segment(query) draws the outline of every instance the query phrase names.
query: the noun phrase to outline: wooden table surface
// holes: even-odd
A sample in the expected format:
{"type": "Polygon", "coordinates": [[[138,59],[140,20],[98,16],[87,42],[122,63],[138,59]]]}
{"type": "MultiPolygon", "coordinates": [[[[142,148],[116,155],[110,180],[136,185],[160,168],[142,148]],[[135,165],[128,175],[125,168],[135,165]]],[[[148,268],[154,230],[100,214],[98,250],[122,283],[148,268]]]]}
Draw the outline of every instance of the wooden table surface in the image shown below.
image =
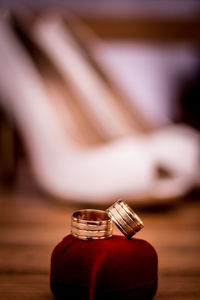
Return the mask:
{"type": "MultiPolygon", "coordinates": [[[[49,288],[49,279],[50,257],[53,247],[61,240],[63,236],[68,234],[70,230],[70,220],[71,214],[77,207],[68,206],[64,207],[49,201],[46,197],[15,193],[14,195],[1,195],[0,200],[0,299],[7,300],[30,300],[34,299],[41,300],[51,300],[53,297],[49,288]]],[[[159,258],[159,285],[155,300],[164,299],[187,300],[200,299],[200,261],[199,257],[200,243],[200,237],[199,233],[200,225],[200,201],[191,201],[182,201],[172,209],[148,213],[140,211],[140,215],[145,223],[145,228],[136,236],[146,239],[156,248],[159,258]]]]}

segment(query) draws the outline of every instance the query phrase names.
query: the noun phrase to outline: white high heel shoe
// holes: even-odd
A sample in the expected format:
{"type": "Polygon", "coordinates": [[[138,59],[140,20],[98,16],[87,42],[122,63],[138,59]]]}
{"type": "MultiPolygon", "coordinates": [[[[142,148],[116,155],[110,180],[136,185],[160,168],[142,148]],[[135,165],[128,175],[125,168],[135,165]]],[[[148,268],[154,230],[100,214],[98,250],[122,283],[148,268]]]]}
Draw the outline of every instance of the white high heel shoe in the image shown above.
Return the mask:
{"type": "MultiPolygon", "coordinates": [[[[141,135],[117,139],[104,145],[92,147],[82,146],[74,141],[65,131],[55,111],[55,104],[51,102],[42,78],[25,49],[18,41],[8,22],[2,19],[0,23],[0,90],[6,100],[1,103],[5,109],[9,109],[25,141],[34,173],[39,184],[48,192],[58,197],[86,203],[106,203],[121,196],[131,200],[137,201],[153,199],[161,200],[180,196],[193,185],[197,172],[198,136],[193,130],[186,129],[189,135],[178,135],[171,136],[170,143],[167,153],[163,152],[166,145],[162,146],[167,134],[167,130],[152,135],[141,135]],[[162,164],[168,168],[167,157],[170,157],[174,176],[166,180],[161,180],[155,176],[156,167],[162,164]],[[185,171],[180,166],[183,159],[191,156],[185,171]],[[173,153],[179,150],[180,145],[185,151],[173,160],[173,153]],[[179,136],[180,143],[174,144],[179,136]],[[189,177],[194,179],[190,183],[189,177]],[[190,147],[186,148],[189,142],[190,147]]],[[[65,116],[70,127],[70,113],[65,116]]],[[[60,66],[64,57],[61,52],[60,66]]],[[[52,48],[56,48],[56,44],[52,41],[52,48]]],[[[114,132],[120,132],[121,127],[114,132]]],[[[69,68],[65,63],[64,68],[69,68]]],[[[82,91],[86,98],[86,92],[82,91]]],[[[121,132],[122,137],[125,132],[121,132]]]]}

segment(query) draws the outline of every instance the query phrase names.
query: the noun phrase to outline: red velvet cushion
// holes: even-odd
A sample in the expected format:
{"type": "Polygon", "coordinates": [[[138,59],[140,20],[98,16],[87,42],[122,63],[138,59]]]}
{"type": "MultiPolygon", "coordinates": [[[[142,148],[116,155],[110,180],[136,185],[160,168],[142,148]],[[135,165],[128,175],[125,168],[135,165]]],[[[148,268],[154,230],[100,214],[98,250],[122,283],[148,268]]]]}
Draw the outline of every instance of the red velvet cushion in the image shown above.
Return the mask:
{"type": "Polygon", "coordinates": [[[103,240],[81,240],[76,238],[69,234],[56,246],[52,254],[51,263],[51,270],[50,283],[53,294],[59,299],[118,299],[122,300],[133,299],[151,299],[155,293],[157,288],[157,269],[158,263],[156,251],[149,243],[143,240],[134,238],[129,240],[124,237],[116,235],[109,239],[103,240]]]}

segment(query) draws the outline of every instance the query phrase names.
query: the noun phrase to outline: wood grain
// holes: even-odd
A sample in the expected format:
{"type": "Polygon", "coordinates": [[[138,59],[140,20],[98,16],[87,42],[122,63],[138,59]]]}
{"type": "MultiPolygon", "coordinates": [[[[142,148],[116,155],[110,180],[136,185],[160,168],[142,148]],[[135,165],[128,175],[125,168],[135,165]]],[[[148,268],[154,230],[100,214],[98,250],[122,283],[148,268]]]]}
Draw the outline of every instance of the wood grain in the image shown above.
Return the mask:
{"type": "MultiPolygon", "coordinates": [[[[50,257],[54,246],[66,235],[70,232],[70,220],[72,212],[79,207],[75,206],[60,206],[45,197],[15,193],[14,195],[1,195],[0,200],[0,298],[5,300],[12,299],[28,300],[37,299],[49,300],[53,299],[49,286],[50,257]]],[[[180,202],[179,206],[160,212],[139,212],[144,222],[145,228],[137,234],[137,237],[145,239],[152,243],[158,252],[159,260],[159,284],[158,291],[154,299],[157,300],[161,299],[194,300],[200,299],[200,262],[199,258],[200,246],[199,232],[200,226],[199,210],[200,206],[200,202],[196,201],[189,201],[185,202],[180,202]]],[[[119,234],[118,230],[115,228],[114,232],[119,234]]]]}

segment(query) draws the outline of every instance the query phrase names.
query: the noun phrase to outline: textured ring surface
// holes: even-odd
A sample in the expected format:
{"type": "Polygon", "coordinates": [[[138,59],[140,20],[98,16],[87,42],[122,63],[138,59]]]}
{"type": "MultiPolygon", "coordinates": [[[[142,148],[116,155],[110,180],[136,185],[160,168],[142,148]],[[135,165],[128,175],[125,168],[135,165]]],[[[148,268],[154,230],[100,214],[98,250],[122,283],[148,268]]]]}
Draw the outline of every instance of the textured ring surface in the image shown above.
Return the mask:
{"type": "Polygon", "coordinates": [[[80,239],[88,240],[91,239],[104,239],[108,238],[112,236],[112,229],[113,231],[112,221],[106,212],[101,210],[89,209],[84,209],[86,210],[81,210],[77,211],[72,214],[71,227],[71,234],[76,237],[80,239]]]}
{"type": "Polygon", "coordinates": [[[116,201],[113,205],[109,207],[106,211],[112,220],[117,226],[124,235],[129,239],[137,232],[141,230],[144,226],[143,222],[142,221],[132,209],[128,206],[126,202],[120,199],[121,200],[116,201]]]}

